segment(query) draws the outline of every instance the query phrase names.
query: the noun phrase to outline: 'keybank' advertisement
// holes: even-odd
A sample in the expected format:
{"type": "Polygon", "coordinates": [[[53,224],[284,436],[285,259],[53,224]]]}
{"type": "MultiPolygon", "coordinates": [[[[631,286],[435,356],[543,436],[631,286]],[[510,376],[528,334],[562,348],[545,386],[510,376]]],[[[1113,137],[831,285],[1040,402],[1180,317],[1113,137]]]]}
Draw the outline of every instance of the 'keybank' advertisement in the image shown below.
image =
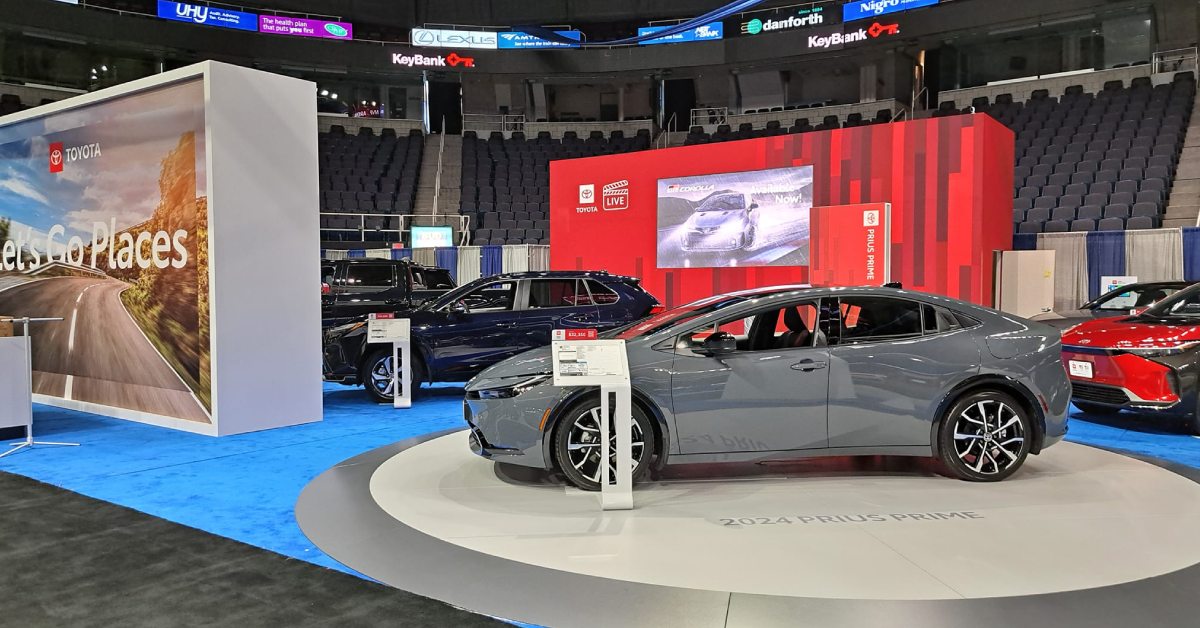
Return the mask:
{"type": "Polygon", "coordinates": [[[62,323],[46,323],[33,331],[34,393],[150,415],[211,423],[211,390],[204,103],[203,81],[196,80],[16,124],[0,129],[0,316],[63,317],[62,323]]]}

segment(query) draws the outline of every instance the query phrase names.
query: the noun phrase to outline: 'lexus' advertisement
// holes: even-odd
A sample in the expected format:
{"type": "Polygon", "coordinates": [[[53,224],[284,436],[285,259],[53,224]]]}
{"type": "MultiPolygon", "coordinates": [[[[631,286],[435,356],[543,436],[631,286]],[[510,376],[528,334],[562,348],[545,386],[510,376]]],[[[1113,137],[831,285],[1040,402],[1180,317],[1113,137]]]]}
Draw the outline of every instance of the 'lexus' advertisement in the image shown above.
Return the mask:
{"type": "Polygon", "coordinates": [[[19,122],[0,129],[0,316],[61,317],[63,322],[40,325],[33,333],[33,385],[35,394],[162,417],[211,423],[208,263],[208,217],[203,82],[194,80],[115,100],[19,122]]]}
{"type": "Polygon", "coordinates": [[[808,264],[809,212],[812,206],[813,166],[798,166],[785,168],[662,179],[658,180],[658,268],[669,268],[760,266],[804,266],[808,264]]]}

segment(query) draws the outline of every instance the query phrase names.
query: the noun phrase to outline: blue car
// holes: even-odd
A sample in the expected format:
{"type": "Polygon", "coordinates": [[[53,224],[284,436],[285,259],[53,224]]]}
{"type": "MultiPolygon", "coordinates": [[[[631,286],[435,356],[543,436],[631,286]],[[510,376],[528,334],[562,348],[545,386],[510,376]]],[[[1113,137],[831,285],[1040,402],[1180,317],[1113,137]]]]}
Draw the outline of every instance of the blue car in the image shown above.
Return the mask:
{"type": "MultiPolygon", "coordinates": [[[[604,331],[632,323],[662,309],[656,298],[644,290],[636,278],[589,271],[549,271],[500,274],[466,284],[412,310],[395,312],[396,316],[411,318],[414,357],[413,378],[415,383],[467,381],[487,367],[523,352],[550,344],[553,328],[583,328],[604,331]]],[[[377,401],[390,403],[394,396],[392,381],[393,362],[391,345],[367,344],[366,323],[362,320],[327,330],[324,343],[324,379],[350,385],[362,385],[377,401]]]]}

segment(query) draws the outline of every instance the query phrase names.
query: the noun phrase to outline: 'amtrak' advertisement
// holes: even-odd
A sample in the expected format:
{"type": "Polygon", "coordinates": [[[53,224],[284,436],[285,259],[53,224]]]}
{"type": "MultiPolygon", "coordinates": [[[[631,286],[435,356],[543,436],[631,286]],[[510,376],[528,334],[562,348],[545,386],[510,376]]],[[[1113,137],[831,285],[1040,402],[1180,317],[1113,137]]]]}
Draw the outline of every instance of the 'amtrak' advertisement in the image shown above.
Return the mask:
{"type": "Polygon", "coordinates": [[[62,323],[46,323],[33,330],[34,393],[82,404],[121,409],[146,415],[210,423],[211,397],[207,239],[208,217],[203,82],[196,80],[0,127],[0,316],[63,317],[62,323]]]}
{"type": "Polygon", "coordinates": [[[727,173],[664,179],[658,180],[657,201],[658,232],[657,267],[662,268],[777,266],[807,266],[809,257],[809,214],[812,207],[813,166],[798,166],[757,171],[727,173]]]}

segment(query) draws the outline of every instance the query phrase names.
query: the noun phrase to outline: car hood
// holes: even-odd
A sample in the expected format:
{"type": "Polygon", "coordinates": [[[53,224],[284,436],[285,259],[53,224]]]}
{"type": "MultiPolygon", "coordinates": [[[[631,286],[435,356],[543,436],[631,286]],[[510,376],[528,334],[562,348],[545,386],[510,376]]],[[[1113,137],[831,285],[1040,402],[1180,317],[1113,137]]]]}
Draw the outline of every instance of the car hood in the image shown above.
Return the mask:
{"type": "Polygon", "coordinates": [[[542,374],[549,374],[553,372],[552,356],[550,347],[539,347],[505,360],[485,369],[465,386],[467,391],[496,387],[500,380],[542,374]]]}
{"type": "Polygon", "coordinates": [[[718,227],[730,222],[738,220],[738,212],[725,212],[713,211],[711,212],[697,212],[690,218],[689,223],[691,227],[718,227]]]}
{"type": "Polygon", "coordinates": [[[1200,341],[1200,322],[1163,323],[1150,321],[1143,322],[1127,318],[1103,318],[1084,322],[1066,332],[1062,338],[1063,345],[1104,349],[1157,348],[1172,348],[1182,344],[1200,341]]]}

